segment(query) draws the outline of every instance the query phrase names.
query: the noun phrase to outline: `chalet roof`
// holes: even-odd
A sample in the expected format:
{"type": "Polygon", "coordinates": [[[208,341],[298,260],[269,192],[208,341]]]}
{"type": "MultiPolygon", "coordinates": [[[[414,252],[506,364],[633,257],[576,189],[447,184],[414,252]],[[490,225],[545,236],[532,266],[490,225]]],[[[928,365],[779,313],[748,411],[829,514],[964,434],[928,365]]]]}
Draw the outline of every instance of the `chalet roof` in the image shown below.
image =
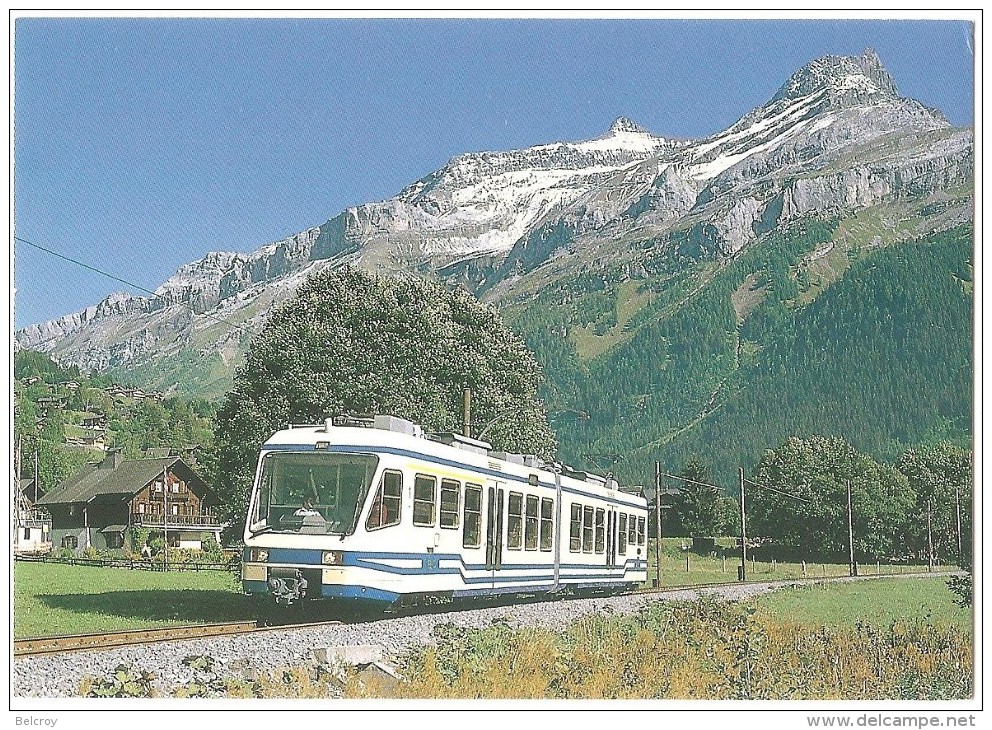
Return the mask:
{"type": "Polygon", "coordinates": [[[111,500],[115,497],[127,498],[139,492],[166,469],[174,469],[179,465],[202,484],[202,480],[178,457],[153,458],[132,460],[122,460],[119,453],[110,453],[102,464],[88,464],[49,493],[38,500],[38,505],[55,504],[64,504],[111,500]]]}

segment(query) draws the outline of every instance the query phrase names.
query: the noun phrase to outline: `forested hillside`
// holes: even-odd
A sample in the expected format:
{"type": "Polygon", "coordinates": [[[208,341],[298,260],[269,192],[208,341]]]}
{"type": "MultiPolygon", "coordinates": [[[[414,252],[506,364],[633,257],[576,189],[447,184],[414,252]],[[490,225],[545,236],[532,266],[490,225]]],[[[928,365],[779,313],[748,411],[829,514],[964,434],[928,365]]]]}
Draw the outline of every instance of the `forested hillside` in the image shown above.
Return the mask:
{"type": "Polygon", "coordinates": [[[543,363],[549,381],[544,392],[559,432],[563,456],[572,463],[618,471],[628,482],[650,480],[653,460],[660,459],[674,472],[696,454],[722,484],[734,485],[737,465],[754,465],[764,451],[792,435],[836,435],[878,458],[894,460],[905,447],[942,438],[970,444],[972,409],[972,230],[970,226],[885,248],[844,246],[835,223],[812,222],[775,234],[722,263],[707,259],[686,240],[677,255],[649,263],[639,282],[622,271],[577,280],[541,294],[533,303],[507,312],[543,363]]]}
{"type": "Polygon", "coordinates": [[[33,478],[35,453],[38,458],[38,473],[43,491],[51,490],[85,463],[103,460],[107,449],[120,449],[127,458],[140,458],[150,449],[184,450],[209,459],[215,407],[207,400],[171,397],[117,384],[106,375],[83,375],[75,365],[64,369],[43,353],[21,350],[15,354],[13,391],[15,420],[14,425],[15,451],[21,447],[21,478],[33,478]]]}

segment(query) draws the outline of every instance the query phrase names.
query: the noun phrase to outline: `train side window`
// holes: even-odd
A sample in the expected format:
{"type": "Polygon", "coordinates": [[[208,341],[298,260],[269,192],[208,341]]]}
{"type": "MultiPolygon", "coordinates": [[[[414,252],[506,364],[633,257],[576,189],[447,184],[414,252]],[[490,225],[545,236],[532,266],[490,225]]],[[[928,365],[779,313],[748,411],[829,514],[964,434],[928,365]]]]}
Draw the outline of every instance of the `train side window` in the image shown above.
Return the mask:
{"type": "Polygon", "coordinates": [[[524,546],[526,550],[537,550],[539,541],[539,506],[540,502],[539,497],[529,494],[526,498],[526,512],[525,527],[524,546]]]}
{"type": "Polygon", "coordinates": [[[464,502],[464,516],[463,547],[479,547],[481,543],[482,501],[482,487],[478,485],[466,484],[464,502]]]}
{"type": "Polygon", "coordinates": [[[618,554],[622,555],[626,555],[627,535],[627,521],[628,517],[627,513],[620,512],[619,515],[618,542],[618,554]]]}
{"type": "Polygon", "coordinates": [[[413,520],[415,526],[433,526],[435,522],[435,510],[437,481],[435,477],[417,474],[415,478],[414,491],[414,501],[413,520]]]}
{"type": "Polygon", "coordinates": [[[630,515],[628,525],[628,544],[633,546],[638,544],[637,537],[637,523],[635,515],[630,515]]]}
{"type": "Polygon", "coordinates": [[[447,479],[442,479],[440,493],[440,527],[448,529],[457,529],[459,525],[460,493],[461,485],[458,481],[447,479]]]}
{"type": "Polygon", "coordinates": [[[637,517],[637,545],[645,545],[646,539],[646,533],[645,531],[646,521],[644,517],[637,517]]]}
{"type": "Polygon", "coordinates": [[[521,549],[522,542],[523,512],[523,494],[510,491],[508,499],[507,524],[507,548],[517,550],[521,549]]]}
{"type": "Polygon", "coordinates": [[[553,534],[554,524],[553,520],[554,506],[554,500],[550,498],[541,498],[540,521],[540,550],[545,551],[551,551],[553,548],[553,534]]]}
{"type": "Polygon", "coordinates": [[[601,554],[605,552],[605,509],[597,509],[595,513],[595,552],[601,554]]]}
{"type": "Polygon", "coordinates": [[[585,554],[593,552],[593,543],[594,527],[593,523],[594,515],[594,508],[590,506],[583,506],[583,523],[582,550],[585,554]]]}
{"type": "Polygon", "coordinates": [[[582,508],[580,504],[572,503],[570,508],[571,512],[570,533],[570,541],[569,548],[571,552],[581,552],[582,516],[582,508]]]}
{"type": "Polygon", "coordinates": [[[402,473],[397,471],[384,471],[366,522],[366,530],[373,530],[399,524],[401,520],[402,490],[403,486],[402,473]]]}

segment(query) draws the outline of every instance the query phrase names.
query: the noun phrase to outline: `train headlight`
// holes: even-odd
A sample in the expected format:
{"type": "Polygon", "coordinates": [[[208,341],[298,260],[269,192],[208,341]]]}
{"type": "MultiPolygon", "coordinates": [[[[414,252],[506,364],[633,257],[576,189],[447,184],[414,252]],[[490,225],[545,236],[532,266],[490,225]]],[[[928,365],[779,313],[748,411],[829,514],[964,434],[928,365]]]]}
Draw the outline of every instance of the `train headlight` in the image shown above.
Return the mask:
{"type": "Polygon", "coordinates": [[[269,556],[269,552],[267,549],[255,548],[251,548],[249,555],[250,562],[266,562],[269,556]]]}
{"type": "Polygon", "coordinates": [[[341,565],[343,561],[343,553],[340,551],[324,551],[322,554],[322,563],[325,565],[341,565]]]}

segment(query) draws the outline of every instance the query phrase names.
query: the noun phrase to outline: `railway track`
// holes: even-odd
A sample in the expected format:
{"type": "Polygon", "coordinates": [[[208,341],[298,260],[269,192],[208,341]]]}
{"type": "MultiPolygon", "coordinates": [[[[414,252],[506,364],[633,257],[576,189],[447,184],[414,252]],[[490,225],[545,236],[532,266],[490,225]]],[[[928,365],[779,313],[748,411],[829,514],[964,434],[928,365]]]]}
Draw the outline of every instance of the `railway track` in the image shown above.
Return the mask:
{"type": "Polygon", "coordinates": [[[211,638],[268,631],[331,625],[339,625],[341,621],[327,621],[265,626],[253,621],[246,621],[137,630],[132,631],[52,637],[18,639],[14,641],[14,657],[37,656],[116,648],[165,642],[204,638],[211,638]]]}
{"type": "MultiPolygon", "coordinates": [[[[70,636],[14,639],[14,657],[39,656],[100,650],[165,642],[204,638],[212,638],[269,631],[279,631],[339,625],[345,622],[320,620],[273,625],[264,625],[254,621],[235,622],[169,627],[100,634],[87,634],[70,636]]],[[[812,577],[765,581],[749,581],[753,585],[766,585],[770,587],[783,587],[791,585],[895,577],[934,577],[935,573],[912,573],[908,574],[863,575],[857,578],[845,576],[812,577]]],[[[646,588],[633,591],[631,595],[675,594],[743,585],[736,580],[727,582],[680,586],[664,586],[660,588],[646,588]]]]}

